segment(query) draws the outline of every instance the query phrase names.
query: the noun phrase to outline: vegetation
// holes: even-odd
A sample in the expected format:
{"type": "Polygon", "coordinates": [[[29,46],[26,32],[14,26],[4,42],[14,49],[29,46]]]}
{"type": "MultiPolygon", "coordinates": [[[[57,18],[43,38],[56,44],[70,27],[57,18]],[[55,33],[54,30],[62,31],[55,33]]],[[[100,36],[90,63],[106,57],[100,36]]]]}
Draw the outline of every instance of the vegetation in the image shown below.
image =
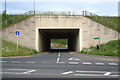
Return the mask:
{"type": "Polygon", "coordinates": [[[67,39],[51,39],[51,48],[67,48],[67,39]]]}
{"type": "Polygon", "coordinates": [[[17,47],[16,49],[17,45],[7,41],[3,40],[2,41],[2,57],[15,56],[26,56],[34,54],[32,53],[36,54],[38,52],[36,50],[32,50],[25,47],[19,46],[18,53],[17,51],[17,47]]]}
{"type": "Polygon", "coordinates": [[[25,13],[27,14],[22,14],[10,15],[3,13],[2,16],[2,28],[5,28],[12,25],[24,20],[34,15],[30,12],[25,13]]]}
{"type": "Polygon", "coordinates": [[[88,18],[92,20],[105,26],[117,31],[120,32],[120,27],[118,27],[118,20],[120,17],[116,17],[104,16],[85,16],[88,18]]]}
{"type": "Polygon", "coordinates": [[[88,49],[83,49],[80,53],[90,54],[93,55],[97,55],[110,56],[120,56],[120,54],[118,54],[118,50],[120,46],[118,44],[120,41],[120,40],[113,40],[115,41],[111,41],[105,44],[101,44],[100,47],[100,49],[98,49],[95,47],[91,47],[88,49]]]}

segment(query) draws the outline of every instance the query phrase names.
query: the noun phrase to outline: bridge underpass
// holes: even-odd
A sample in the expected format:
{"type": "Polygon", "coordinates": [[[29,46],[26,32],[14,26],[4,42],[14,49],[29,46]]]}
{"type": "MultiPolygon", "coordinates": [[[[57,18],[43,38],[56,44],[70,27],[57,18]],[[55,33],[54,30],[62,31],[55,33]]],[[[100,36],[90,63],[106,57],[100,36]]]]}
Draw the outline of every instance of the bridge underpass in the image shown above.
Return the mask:
{"type": "Polygon", "coordinates": [[[80,50],[80,46],[81,48],[80,43],[80,39],[81,41],[80,34],[80,29],[38,29],[37,34],[38,34],[37,37],[38,35],[37,44],[37,49],[39,52],[46,51],[74,51],[79,52],[80,50]],[[51,39],[67,39],[68,41],[68,46],[67,44],[68,48],[66,49],[51,49],[51,44],[50,46],[51,42],[51,39]]]}

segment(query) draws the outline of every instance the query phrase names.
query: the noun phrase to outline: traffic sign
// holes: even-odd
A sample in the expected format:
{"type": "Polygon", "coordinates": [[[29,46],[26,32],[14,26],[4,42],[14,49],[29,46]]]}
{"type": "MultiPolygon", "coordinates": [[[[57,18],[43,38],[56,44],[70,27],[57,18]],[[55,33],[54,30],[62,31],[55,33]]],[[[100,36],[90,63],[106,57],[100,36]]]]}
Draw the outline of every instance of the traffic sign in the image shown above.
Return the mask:
{"type": "Polygon", "coordinates": [[[100,39],[97,37],[95,38],[93,39],[100,39]]]}
{"type": "Polygon", "coordinates": [[[20,31],[16,31],[15,34],[16,35],[20,35],[20,31]]]}

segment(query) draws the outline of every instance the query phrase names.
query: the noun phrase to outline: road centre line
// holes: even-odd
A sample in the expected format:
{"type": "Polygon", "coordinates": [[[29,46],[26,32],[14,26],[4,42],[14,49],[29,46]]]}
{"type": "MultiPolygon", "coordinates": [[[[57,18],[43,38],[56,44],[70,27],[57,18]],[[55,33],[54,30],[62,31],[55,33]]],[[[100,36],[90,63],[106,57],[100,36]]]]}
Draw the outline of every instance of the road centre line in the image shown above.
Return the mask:
{"type": "Polygon", "coordinates": [[[69,62],[69,64],[78,64],[78,62],[69,62]]]}
{"type": "Polygon", "coordinates": [[[83,64],[91,64],[93,63],[87,62],[83,62],[83,64]]]}
{"type": "Polygon", "coordinates": [[[25,62],[28,63],[37,63],[35,62],[25,62]]]}
{"type": "Polygon", "coordinates": [[[116,63],[107,63],[110,65],[119,65],[116,63]]]}
{"type": "Polygon", "coordinates": [[[12,63],[22,63],[19,61],[12,61],[12,63]]]}
{"type": "Polygon", "coordinates": [[[95,62],[96,65],[104,65],[106,64],[102,63],[95,62]]]}
{"type": "Polygon", "coordinates": [[[60,59],[60,55],[61,57],[60,53],[61,52],[59,52],[57,60],[57,63],[59,63],[60,59]]]}

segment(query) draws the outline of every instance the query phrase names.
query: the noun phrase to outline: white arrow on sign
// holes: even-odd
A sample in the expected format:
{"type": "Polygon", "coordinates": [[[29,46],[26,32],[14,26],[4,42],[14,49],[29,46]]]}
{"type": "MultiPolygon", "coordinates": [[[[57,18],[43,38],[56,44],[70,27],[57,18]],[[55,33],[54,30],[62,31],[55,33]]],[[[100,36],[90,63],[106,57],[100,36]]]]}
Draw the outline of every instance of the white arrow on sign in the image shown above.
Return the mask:
{"type": "Polygon", "coordinates": [[[67,72],[61,73],[65,75],[73,73],[73,71],[69,71],[67,72]]]}

